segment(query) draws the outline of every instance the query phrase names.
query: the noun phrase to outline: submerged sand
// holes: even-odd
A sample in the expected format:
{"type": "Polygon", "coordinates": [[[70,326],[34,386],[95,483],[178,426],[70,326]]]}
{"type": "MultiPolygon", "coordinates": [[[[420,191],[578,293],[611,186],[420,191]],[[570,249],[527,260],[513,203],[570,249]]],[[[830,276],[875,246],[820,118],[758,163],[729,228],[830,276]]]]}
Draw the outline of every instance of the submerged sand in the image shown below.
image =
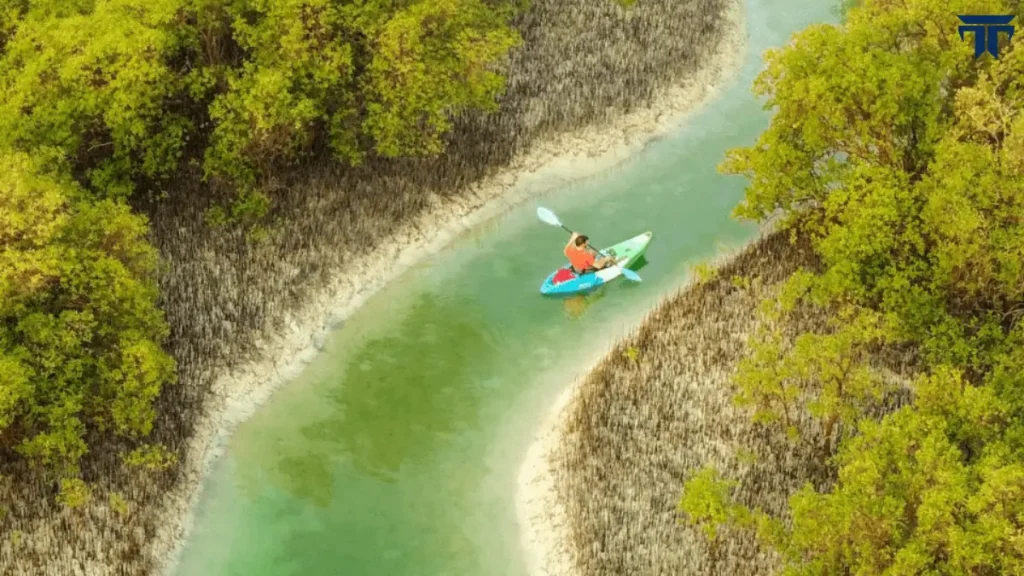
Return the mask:
{"type": "MultiPolygon", "coordinates": [[[[167,497],[161,514],[166,520],[154,538],[149,552],[164,574],[173,572],[192,526],[204,479],[222,453],[233,430],[269,399],[273,392],[298,375],[317,353],[327,335],[381,288],[423,258],[438,251],[469,228],[497,216],[529,198],[569,181],[607,169],[636,153],[649,142],[679,128],[689,113],[715,96],[723,85],[739,68],[746,50],[741,7],[737,1],[729,12],[718,56],[683,84],[666,89],[652,107],[619,117],[613,122],[553,138],[534,147],[500,173],[470,187],[469,194],[450,200],[434,199],[433,206],[424,215],[406,224],[391,240],[349,266],[351,271],[310,300],[286,322],[290,330],[260,344],[262,360],[231,371],[217,381],[182,464],[184,477],[167,497]]],[[[527,554],[533,565],[552,567],[552,571],[537,574],[568,574],[560,560],[557,516],[535,513],[554,504],[543,499],[551,492],[546,488],[547,476],[535,475],[524,480],[529,486],[522,511],[524,535],[529,534],[527,554]]],[[[545,444],[539,444],[531,451],[528,462],[540,462],[545,444]]]]}

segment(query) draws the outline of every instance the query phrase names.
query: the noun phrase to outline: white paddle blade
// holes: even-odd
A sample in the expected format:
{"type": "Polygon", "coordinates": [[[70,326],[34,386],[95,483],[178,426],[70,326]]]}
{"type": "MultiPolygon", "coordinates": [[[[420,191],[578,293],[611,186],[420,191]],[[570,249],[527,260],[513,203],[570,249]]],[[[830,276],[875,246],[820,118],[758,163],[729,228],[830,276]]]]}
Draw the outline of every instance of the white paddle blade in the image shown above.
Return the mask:
{"type": "Polygon", "coordinates": [[[554,226],[561,226],[561,223],[556,215],[551,211],[546,208],[542,207],[537,207],[537,215],[539,219],[547,224],[554,226]]]}
{"type": "Polygon", "coordinates": [[[622,267],[622,274],[628,279],[637,282],[641,282],[641,279],[637,273],[627,268],[622,267]]]}

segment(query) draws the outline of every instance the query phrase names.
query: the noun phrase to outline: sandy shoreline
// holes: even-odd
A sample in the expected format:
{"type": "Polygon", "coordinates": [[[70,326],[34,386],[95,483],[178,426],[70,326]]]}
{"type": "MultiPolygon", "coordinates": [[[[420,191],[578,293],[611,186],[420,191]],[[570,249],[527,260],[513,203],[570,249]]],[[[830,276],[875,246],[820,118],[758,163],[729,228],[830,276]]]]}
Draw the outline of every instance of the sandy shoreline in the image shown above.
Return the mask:
{"type": "Polygon", "coordinates": [[[577,572],[573,558],[573,550],[566,537],[566,514],[563,506],[557,495],[549,455],[557,448],[562,437],[562,415],[577,389],[579,378],[560,394],[538,433],[527,452],[520,470],[515,504],[520,527],[520,533],[527,573],[533,576],[576,576],[577,572]]]}
{"type": "MultiPolygon", "coordinates": [[[[285,322],[290,330],[260,344],[261,359],[219,377],[182,463],[184,477],[162,503],[160,514],[164,520],[148,551],[161,574],[172,574],[192,528],[194,511],[200,497],[203,481],[225,448],[233,430],[271,397],[274,391],[297,376],[318,352],[327,333],[341,323],[370,297],[425,256],[436,253],[468,228],[493,218],[533,196],[544,193],[564,183],[612,167],[639,151],[647,143],[676,129],[692,111],[713,97],[742,64],[746,39],[741,7],[737,2],[728,14],[727,32],[721,45],[729,50],[679,86],[664,91],[653,107],[622,116],[609,124],[559,136],[538,144],[499,174],[469,187],[468,193],[450,201],[436,199],[427,213],[402,227],[390,241],[348,268],[359,272],[342,277],[308,301],[302,310],[294,311],[285,322]]],[[[546,522],[534,526],[542,540],[555,541],[546,522]]],[[[536,483],[533,493],[546,494],[536,483]]]]}
{"type": "MultiPolygon", "coordinates": [[[[562,443],[564,414],[575,398],[584,377],[580,376],[568,385],[558,397],[546,419],[536,433],[520,467],[515,502],[520,529],[520,537],[528,574],[532,576],[577,576],[579,572],[574,561],[574,550],[569,540],[567,519],[564,507],[557,494],[551,462],[552,455],[562,443]]],[[[724,36],[719,49],[719,61],[712,65],[724,73],[717,80],[721,83],[741,67],[745,53],[746,39],[745,21],[741,1],[732,5],[727,18],[729,33],[724,36]]]]}

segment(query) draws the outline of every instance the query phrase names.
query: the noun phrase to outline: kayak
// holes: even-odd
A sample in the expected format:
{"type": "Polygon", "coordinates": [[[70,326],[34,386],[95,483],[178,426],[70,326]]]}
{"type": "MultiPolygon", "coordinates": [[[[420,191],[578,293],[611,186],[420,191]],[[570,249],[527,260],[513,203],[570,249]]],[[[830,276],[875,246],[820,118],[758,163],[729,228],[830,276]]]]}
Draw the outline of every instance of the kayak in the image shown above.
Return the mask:
{"type": "Polygon", "coordinates": [[[551,273],[540,287],[541,294],[554,295],[573,294],[593,289],[605,284],[622,275],[620,266],[627,267],[633,264],[642,256],[653,236],[652,232],[646,232],[602,250],[605,255],[616,257],[617,266],[608,267],[588,274],[580,275],[575,274],[568,265],[551,273]]]}

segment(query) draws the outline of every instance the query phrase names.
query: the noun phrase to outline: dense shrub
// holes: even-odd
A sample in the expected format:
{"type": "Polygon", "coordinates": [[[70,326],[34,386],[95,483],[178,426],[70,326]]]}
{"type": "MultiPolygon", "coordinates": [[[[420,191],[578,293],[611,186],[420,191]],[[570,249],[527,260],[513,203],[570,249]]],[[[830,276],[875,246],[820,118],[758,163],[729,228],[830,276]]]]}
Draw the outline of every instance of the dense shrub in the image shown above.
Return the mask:
{"type": "Polygon", "coordinates": [[[67,158],[93,193],[127,196],[137,185],[173,174],[183,160],[202,161],[209,175],[223,177],[247,194],[275,167],[324,141],[343,159],[356,162],[370,148],[386,155],[440,152],[442,135],[451,127],[450,115],[472,108],[493,108],[504,82],[494,65],[520,40],[508,24],[512,10],[475,0],[383,1],[349,4],[323,0],[252,1],[208,0],[101,0],[89,3],[51,2],[33,4],[16,28],[19,6],[7,10],[0,38],[10,37],[0,64],[0,89],[7,95],[0,107],[0,143],[22,150],[67,158]]]}
{"type": "MultiPolygon", "coordinates": [[[[0,8],[0,181],[0,280],[0,364],[0,444],[75,475],[90,431],[145,437],[153,426],[155,397],[174,377],[173,363],[160,347],[168,330],[156,305],[156,251],[148,244],[146,219],[131,213],[126,202],[140,196],[159,197],[189,163],[202,163],[207,175],[236,191],[234,217],[261,216],[269,206],[261,184],[275,170],[323,144],[343,161],[354,163],[370,152],[387,156],[438,154],[454,116],[470,108],[493,109],[505,83],[496,65],[519,40],[507,22],[514,12],[510,5],[469,0],[334,2],[327,0],[100,0],[85,2],[4,2],[0,8]]],[[[213,211],[209,222],[224,221],[223,212],[213,211]]]]}
{"type": "MultiPolygon", "coordinates": [[[[762,221],[780,212],[793,234],[810,239],[823,264],[823,271],[794,273],[784,294],[827,307],[858,311],[858,317],[882,319],[880,337],[917,346],[929,370],[911,386],[915,402],[879,420],[856,408],[869,380],[863,371],[821,370],[821,346],[774,346],[769,333],[755,335],[752,354],[739,374],[740,399],[756,404],[759,418],[787,422],[780,397],[814,413],[841,413],[845,441],[819,457],[832,468],[832,488],[820,491],[809,485],[792,497],[787,520],[760,515],[759,533],[780,551],[791,574],[984,574],[1017,573],[1024,568],[1024,555],[1016,536],[1024,527],[1018,506],[1024,475],[1020,415],[1024,284],[1024,49],[1004,44],[1000,59],[974,59],[971,45],[957,37],[958,14],[1020,13],[1020,3],[994,0],[916,0],[899,4],[868,0],[851,10],[845,26],[815,26],[797,35],[791,46],[772,52],[755,88],[778,111],[755,147],[734,151],[722,169],[749,176],[752,182],[736,215],[762,221]]],[[[703,510],[686,504],[723,496],[723,485],[704,472],[687,485],[683,505],[698,522],[703,510]]],[[[866,366],[855,345],[832,359],[834,365],[866,366]]],[[[856,325],[850,323],[833,334],[800,337],[834,339],[856,325]]]]}
{"type": "Polygon", "coordinates": [[[93,200],[65,177],[46,173],[23,153],[0,154],[0,302],[0,449],[14,447],[21,453],[57,467],[64,473],[76,474],[78,459],[87,451],[86,428],[108,430],[125,436],[144,437],[150,432],[155,415],[153,405],[161,385],[173,381],[174,362],[159,348],[168,330],[162,314],[156,307],[155,250],[143,241],[145,218],[132,214],[126,205],[109,199],[93,200]]]}

